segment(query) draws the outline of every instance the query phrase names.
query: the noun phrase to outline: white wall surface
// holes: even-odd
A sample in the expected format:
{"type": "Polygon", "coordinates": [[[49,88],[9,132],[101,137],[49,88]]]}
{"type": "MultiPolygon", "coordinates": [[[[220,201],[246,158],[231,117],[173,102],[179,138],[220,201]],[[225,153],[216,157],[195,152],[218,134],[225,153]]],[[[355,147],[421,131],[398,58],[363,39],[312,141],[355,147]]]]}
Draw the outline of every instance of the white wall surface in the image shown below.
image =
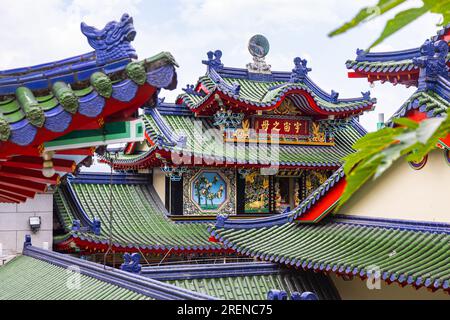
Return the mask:
{"type": "Polygon", "coordinates": [[[157,193],[163,204],[165,203],[165,188],[166,178],[165,173],[160,170],[158,169],[160,168],[154,168],[153,173],[153,185],[157,193]]]}
{"type": "Polygon", "coordinates": [[[412,169],[404,159],[399,160],[378,179],[367,183],[339,210],[338,214],[394,219],[440,222],[450,223],[450,166],[446,163],[443,151],[439,149],[431,152],[428,157],[428,161],[424,168],[417,170],[412,169]]]}
{"type": "Polygon", "coordinates": [[[43,247],[44,243],[48,242],[48,248],[52,250],[53,232],[53,194],[48,193],[46,194],[37,194],[34,199],[30,199],[26,202],[21,204],[10,204],[0,203],[0,241],[4,256],[22,252],[25,235],[31,234],[33,246],[43,247]],[[35,233],[32,232],[29,225],[29,218],[33,216],[41,216],[41,228],[35,233]]]}

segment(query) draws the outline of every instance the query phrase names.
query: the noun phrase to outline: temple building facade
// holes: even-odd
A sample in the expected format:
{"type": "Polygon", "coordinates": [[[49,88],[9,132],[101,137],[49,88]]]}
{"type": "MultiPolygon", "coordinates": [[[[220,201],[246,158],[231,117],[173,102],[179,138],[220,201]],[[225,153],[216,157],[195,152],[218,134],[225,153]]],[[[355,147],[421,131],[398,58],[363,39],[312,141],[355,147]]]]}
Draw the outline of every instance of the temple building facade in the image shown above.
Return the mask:
{"type": "MultiPolygon", "coordinates": [[[[202,62],[207,72],[193,84],[188,84],[172,103],[163,100],[164,90],[175,90],[177,85],[176,61],[167,51],[140,61],[131,44],[136,35],[131,17],[125,13],[119,21],[108,23],[102,31],[82,23],[81,30],[95,51],[59,61],[0,72],[0,299],[101,299],[124,300],[164,299],[297,300],[380,299],[449,299],[450,287],[450,217],[447,204],[450,158],[450,130],[445,131],[421,161],[397,160],[380,178],[366,182],[340,207],[350,176],[344,169],[345,158],[357,152],[358,142],[368,136],[358,117],[374,109],[376,101],[367,91],[355,98],[342,98],[337,90],[325,91],[311,79],[312,69],[306,60],[295,56],[291,71],[273,71],[267,60],[270,44],[262,34],[252,37],[247,45],[252,61],[242,68],[225,66],[227,52],[209,51],[202,62]],[[94,157],[110,166],[111,172],[83,172],[82,167],[92,165],[94,157]]],[[[386,123],[380,124],[380,130],[399,127],[398,117],[418,125],[429,119],[446,119],[449,115],[449,44],[450,25],[416,49],[374,54],[358,50],[356,59],[346,62],[350,77],[416,87],[416,91],[386,123]]]]}
{"type": "Polygon", "coordinates": [[[289,211],[298,206],[302,200],[321,184],[342,164],[341,158],[353,152],[351,145],[366,133],[358,122],[358,116],[367,111],[373,110],[376,101],[367,91],[362,97],[341,99],[337,91],[325,92],[308,77],[311,70],[304,59],[295,57],[292,71],[286,72],[272,71],[264,59],[268,51],[255,52],[253,47],[268,48],[268,41],[263,36],[255,36],[250,40],[249,49],[255,61],[244,68],[225,67],[222,61],[222,52],[218,50],[209,52],[203,63],[207,68],[206,74],[200,78],[195,85],[187,85],[173,104],[160,100],[153,106],[146,107],[142,118],[145,124],[145,143],[129,143],[125,149],[111,164],[117,170],[142,172],[147,169],[152,174],[153,186],[171,216],[176,220],[187,220],[212,219],[218,214],[227,214],[239,217],[271,215],[289,211]]]}

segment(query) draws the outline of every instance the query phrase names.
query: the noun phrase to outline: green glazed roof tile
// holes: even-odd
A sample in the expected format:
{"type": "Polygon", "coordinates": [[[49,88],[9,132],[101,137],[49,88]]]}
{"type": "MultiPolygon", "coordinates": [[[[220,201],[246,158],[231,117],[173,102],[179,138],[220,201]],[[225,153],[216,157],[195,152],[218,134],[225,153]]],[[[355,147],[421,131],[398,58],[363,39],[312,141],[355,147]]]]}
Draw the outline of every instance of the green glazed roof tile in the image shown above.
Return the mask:
{"type": "MultiPolygon", "coordinates": [[[[113,242],[117,245],[123,247],[131,246],[155,250],[217,250],[222,249],[220,245],[210,242],[206,224],[191,223],[176,224],[166,217],[160,206],[156,202],[146,185],[112,184],[113,194],[114,217],[113,230],[113,242]]],[[[55,194],[55,202],[60,219],[66,230],[73,236],[95,242],[108,243],[108,234],[110,201],[109,196],[109,185],[103,184],[84,184],[73,183],[72,186],[76,196],[82,207],[91,220],[95,218],[100,220],[102,226],[100,236],[89,232],[80,232],[70,231],[76,216],[74,206],[60,188],[55,194]]]]}
{"type": "MultiPolygon", "coordinates": [[[[351,122],[342,130],[338,131],[335,135],[335,146],[329,146],[279,145],[279,152],[272,155],[278,157],[269,160],[282,164],[291,165],[306,165],[310,166],[319,165],[324,165],[339,166],[343,157],[354,152],[351,146],[364,134],[363,129],[355,122],[351,122]]],[[[172,132],[180,136],[182,135],[187,137],[187,141],[186,146],[182,147],[178,146],[170,147],[165,147],[172,151],[190,154],[201,152],[203,155],[220,159],[224,159],[226,152],[222,134],[217,134],[218,130],[208,130],[215,129],[212,119],[208,118],[190,116],[168,115],[162,116],[162,118],[172,132]],[[204,131],[201,136],[196,132],[193,123],[200,120],[204,131]]],[[[250,161],[254,163],[258,163],[258,150],[257,145],[252,144],[249,148],[237,147],[235,158],[236,162],[243,163],[250,161]]],[[[152,139],[161,134],[161,130],[156,122],[148,115],[143,116],[146,127],[146,131],[152,139]]],[[[122,156],[122,160],[132,161],[133,157],[126,158],[122,156]]],[[[141,155],[135,155],[136,160],[142,157],[141,155]]]]}
{"type": "Polygon", "coordinates": [[[69,287],[73,280],[75,273],[64,268],[59,267],[46,262],[25,256],[19,256],[5,265],[0,267],[0,300],[149,300],[150,298],[140,294],[99,280],[85,275],[77,274],[80,280],[80,287],[69,287]]]}
{"type": "Polygon", "coordinates": [[[436,230],[426,229],[422,231],[413,228],[405,229],[400,224],[397,228],[394,223],[388,228],[374,224],[357,223],[348,217],[320,224],[310,225],[291,223],[264,228],[244,229],[232,229],[212,228],[213,235],[228,247],[236,250],[242,254],[273,262],[277,262],[296,267],[318,271],[330,271],[354,275],[364,276],[375,266],[379,269],[384,280],[397,281],[403,284],[410,284],[418,286],[424,285],[431,288],[449,287],[450,271],[448,267],[450,260],[450,239],[448,228],[436,230]]]}
{"type": "Polygon", "coordinates": [[[290,296],[294,292],[314,291],[321,300],[332,299],[338,299],[338,296],[327,286],[333,286],[329,282],[324,280],[325,276],[312,274],[304,272],[281,272],[277,274],[263,275],[241,276],[235,277],[203,278],[176,280],[171,280],[167,282],[177,286],[216,297],[223,300],[267,300],[267,293],[273,289],[285,291],[290,296]]]}

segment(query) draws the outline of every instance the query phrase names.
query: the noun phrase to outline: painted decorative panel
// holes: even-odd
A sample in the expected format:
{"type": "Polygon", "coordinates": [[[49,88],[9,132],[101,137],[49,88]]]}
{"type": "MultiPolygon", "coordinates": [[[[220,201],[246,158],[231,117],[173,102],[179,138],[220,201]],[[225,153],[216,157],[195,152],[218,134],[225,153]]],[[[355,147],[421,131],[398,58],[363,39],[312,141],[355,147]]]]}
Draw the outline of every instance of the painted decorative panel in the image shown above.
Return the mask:
{"type": "Polygon", "coordinates": [[[234,170],[226,169],[222,170],[210,169],[193,169],[184,174],[183,184],[184,210],[184,215],[219,214],[235,214],[235,205],[236,191],[235,174],[234,170]]]}
{"type": "Polygon", "coordinates": [[[227,184],[222,176],[218,172],[210,171],[202,171],[194,177],[191,183],[191,201],[195,203],[201,211],[215,211],[219,210],[222,205],[226,202],[228,194],[227,193],[227,184]]]}
{"type": "Polygon", "coordinates": [[[269,176],[265,176],[259,175],[257,171],[255,171],[245,176],[245,213],[269,213],[269,176]]]}

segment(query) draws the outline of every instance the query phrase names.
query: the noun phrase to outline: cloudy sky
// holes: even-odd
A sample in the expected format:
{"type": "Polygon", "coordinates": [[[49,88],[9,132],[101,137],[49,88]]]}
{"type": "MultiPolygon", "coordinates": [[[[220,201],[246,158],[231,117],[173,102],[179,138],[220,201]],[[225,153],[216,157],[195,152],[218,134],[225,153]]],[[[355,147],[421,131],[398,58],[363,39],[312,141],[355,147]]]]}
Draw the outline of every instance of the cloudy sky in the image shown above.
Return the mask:
{"type": "MultiPolygon", "coordinates": [[[[362,7],[376,4],[375,0],[168,0],[0,0],[2,15],[0,22],[0,70],[47,62],[91,51],[85,37],[80,33],[80,21],[101,28],[109,21],[119,19],[123,12],[133,15],[137,36],[133,44],[141,58],[149,57],[161,51],[171,51],[180,65],[178,89],[172,92],[163,91],[161,96],[167,96],[166,101],[172,101],[186,84],[196,82],[197,78],[205,72],[205,67],[201,63],[209,50],[221,49],[223,53],[222,61],[227,66],[244,67],[251,59],[247,49],[248,38],[259,32],[269,39],[271,47],[267,60],[272,66],[272,70],[289,71],[293,68],[293,58],[299,56],[308,59],[308,66],[312,68],[311,78],[328,92],[332,89],[339,92],[341,98],[360,96],[362,91],[370,90],[378,102],[376,110],[361,117],[361,123],[369,130],[375,130],[378,113],[383,112],[388,118],[414,90],[400,86],[394,87],[390,84],[378,85],[371,89],[367,81],[359,79],[348,79],[344,61],[355,56],[356,48],[367,48],[381,32],[386,21],[402,9],[421,5],[421,0],[410,0],[385,17],[380,17],[346,34],[329,39],[327,33],[348,20],[362,7]]],[[[427,14],[390,38],[372,51],[398,50],[420,46],[425,39],[435,34],[440,17],[433,14],[427,14]]]]}

